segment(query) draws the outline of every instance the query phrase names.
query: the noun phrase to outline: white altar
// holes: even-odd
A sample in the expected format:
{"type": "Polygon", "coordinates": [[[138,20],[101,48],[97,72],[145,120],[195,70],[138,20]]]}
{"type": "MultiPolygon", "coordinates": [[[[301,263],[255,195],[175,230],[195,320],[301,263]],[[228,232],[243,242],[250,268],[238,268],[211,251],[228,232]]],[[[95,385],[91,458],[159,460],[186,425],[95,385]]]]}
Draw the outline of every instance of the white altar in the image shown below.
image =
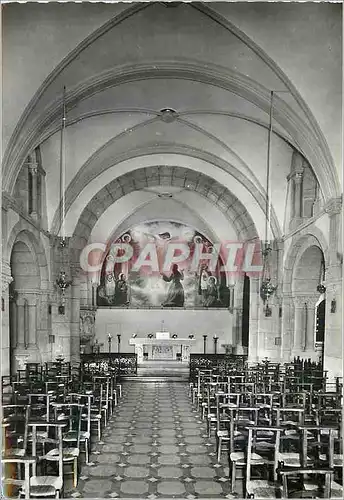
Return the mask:
{"type": "Polygon", "coordinates": [[[151,360],[176,360],[180,357],[181,362],[185,363],[189,362],[191,346],[196,340],[187,338],[168,338],[168,332],[161,332],[165,334],[160,336],[158,331],[155,338],[133,338],[129,340],[129,344],[135,346],[135,352],[137,355],[137,359],[138,363],[142,363],[144,359],[151,360]]]}

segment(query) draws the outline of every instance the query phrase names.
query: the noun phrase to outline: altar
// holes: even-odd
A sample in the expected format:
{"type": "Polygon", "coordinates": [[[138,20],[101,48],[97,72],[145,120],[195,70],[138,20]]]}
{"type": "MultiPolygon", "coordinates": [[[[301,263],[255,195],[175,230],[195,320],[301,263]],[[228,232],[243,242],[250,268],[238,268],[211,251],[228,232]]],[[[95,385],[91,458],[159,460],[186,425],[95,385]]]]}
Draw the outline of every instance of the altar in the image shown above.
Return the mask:
{"type": "Polygon", "coordinates": [[[190,358],[190,352],[194,339],[187,338],[169,338],[169,334],[166,332],[157,332],[156,336],[151,338],[141,338],[137,337],[129,340],[129,344],[135,346],[135,352],[137,355],[137,361],[139,364],[146,360],[150,361],[155,360],[164,360],[169,361],[180,359],[181,362],[188,363],[190,358]],[[166,335],[159,335],[159,333],[163,333],[166,335]]]}

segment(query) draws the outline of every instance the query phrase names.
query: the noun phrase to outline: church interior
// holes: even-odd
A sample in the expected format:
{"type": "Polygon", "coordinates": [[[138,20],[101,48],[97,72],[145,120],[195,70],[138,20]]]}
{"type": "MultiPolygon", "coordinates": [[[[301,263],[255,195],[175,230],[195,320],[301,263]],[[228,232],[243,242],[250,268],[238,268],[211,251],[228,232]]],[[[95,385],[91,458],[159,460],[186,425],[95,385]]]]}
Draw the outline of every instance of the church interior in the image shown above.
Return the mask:
{"type": "Polygon", "coordinates": [[[2,5],[2,266],[1,349],[2,491],[5,498],[201,498],[342,498],[343,456],[342,429],[342,264],[342,3],[214,2],[12,3],[2,5]]]}

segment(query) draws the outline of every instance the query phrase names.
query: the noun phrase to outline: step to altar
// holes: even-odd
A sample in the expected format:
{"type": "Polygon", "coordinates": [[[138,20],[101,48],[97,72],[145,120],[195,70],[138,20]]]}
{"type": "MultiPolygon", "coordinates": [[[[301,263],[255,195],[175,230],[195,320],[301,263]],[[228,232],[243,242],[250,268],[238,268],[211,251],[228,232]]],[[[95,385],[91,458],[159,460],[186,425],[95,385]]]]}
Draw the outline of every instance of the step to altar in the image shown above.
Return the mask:
{"type": "Polygon", "coordinates": [[[171,377],[184,380],[184,381],[188,380],[189,376],[189,363],[182,363],[181,361],[169,360],[148,360],[138,364],[137,377],[154,377],[171,378],[171,377]]]}

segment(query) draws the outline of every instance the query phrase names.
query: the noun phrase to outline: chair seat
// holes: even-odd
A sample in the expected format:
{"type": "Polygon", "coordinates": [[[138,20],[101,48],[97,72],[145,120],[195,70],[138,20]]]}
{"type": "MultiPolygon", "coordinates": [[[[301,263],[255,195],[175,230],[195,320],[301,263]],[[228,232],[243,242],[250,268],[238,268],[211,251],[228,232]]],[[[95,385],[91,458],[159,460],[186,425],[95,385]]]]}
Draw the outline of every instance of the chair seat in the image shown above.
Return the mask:
{"type": "MultiPolygon", "coordinates": [[[[46,431],[37,431],[36,434],[37,440],[43,440],[48,438],[48,432],[46,431]]],[[[33,437],[32,433],[31,431],[28,435],[28,441],[32,441],[33,437]]]]}
{"type": "MultiPolygon", "coordinates": [[[[62,489],[63,483],[62,478],[55,476],[34,476],[30,478],[30,497],[42,497],[44,498],[52,496],[55,497],[56,495],[56,491],[62,489]]],[[[21,494],[25,496],[25,488],[24,485],[21,489],[21,494]]]]}
{"type": "MultiPolygon", "coordinates": [[[[67,448],[63,449],[63,460],[64,462],[73,460],[78,457],[80,452],[79,448],[74,448],[70,447],[72,448],[67,448]]],[[[57,448],[52,450],[51,450],[46,454],[44,458],[49,461],[58,461],[59,459],[59,452],[57,448]]]]}
{"type": "Polygon", "coordinates": [[[257,431],[256,435],[258,439],[261,438],[269,437],[273,437],[275,432],[271,431],[265,430],[267,431],[257,431]]]}
{"type": "Polygon", "coordinates": [[[223,438],[229,438],[229,435],[228,430],[220,430],[218,431],[217,432],[217,436],[223,438]]]}
{"type": "Polygon", "coordinates": [[[96,415],[91,415],[90,420],[93,421],[97,421],[101,419],[102,418],[101,414],[94,414],[96,415]]]}
{"type": "Polygon", "coordinates": [[[20,448],[12,448],[5,451],[4,456],[14,456],[21,457],[25,456],[25,450],[20,448]]]}
{"type": "MultiPolygon", "coordinates": [[[[230,460],[237,463],[237,465],[246,465],[246,456],[244,452],[234,452],[230,453],[230,460]]],[[[255,453],[252,453],[251,458],[252,463],[256,465],[264,464],[265,460],[259,455],[255,453]]]]}
{"type": "MultiPolygon", "coordinates": [[[[334,454],[333,458],[333,462],[335,467],[339,467],[343,466],[343,455],[341,454],[334,454]]],[[[327,461],[327,457],[326,454],[322,454],[319,456],[319,460],[323,461],[327,461]]]]}
{"type": "Polygon", "coordinates": [[[276,498],[276,490],[275,486],[271,483],[265,480],[250,480],[246,482],[246,486],[247,496],[253,495],[256,498],[276,498]]]}
{"type": "Polygon", "coordinates": [[[30,490],[32,487],[39,486],[49,486],[54,488],[57,490],[61,490],[63,485],[63,481],[61,477],[57,476],[34,476],[30,478],[30,490]]]}
{"type": "Polygon", "coordinates": [[[263,441],[256,443],[256,448],[263,450],[263,451],[273,449],[275,448],[275,443],[274,443],[263,441]]]}
{"type": "MultiPolygon", "coordinates": [[[[285,466],[294,467],[301,467],[300,457],[299,453],[295,453],[291,452],[290,453],[286,452],[284,453],[279,453],[278,455],[278,459],[279,461],[283,461],[285,466]]],[[[308,457],[307,458],[307,463],[311,464],[312,460],[308,457]]]]}

